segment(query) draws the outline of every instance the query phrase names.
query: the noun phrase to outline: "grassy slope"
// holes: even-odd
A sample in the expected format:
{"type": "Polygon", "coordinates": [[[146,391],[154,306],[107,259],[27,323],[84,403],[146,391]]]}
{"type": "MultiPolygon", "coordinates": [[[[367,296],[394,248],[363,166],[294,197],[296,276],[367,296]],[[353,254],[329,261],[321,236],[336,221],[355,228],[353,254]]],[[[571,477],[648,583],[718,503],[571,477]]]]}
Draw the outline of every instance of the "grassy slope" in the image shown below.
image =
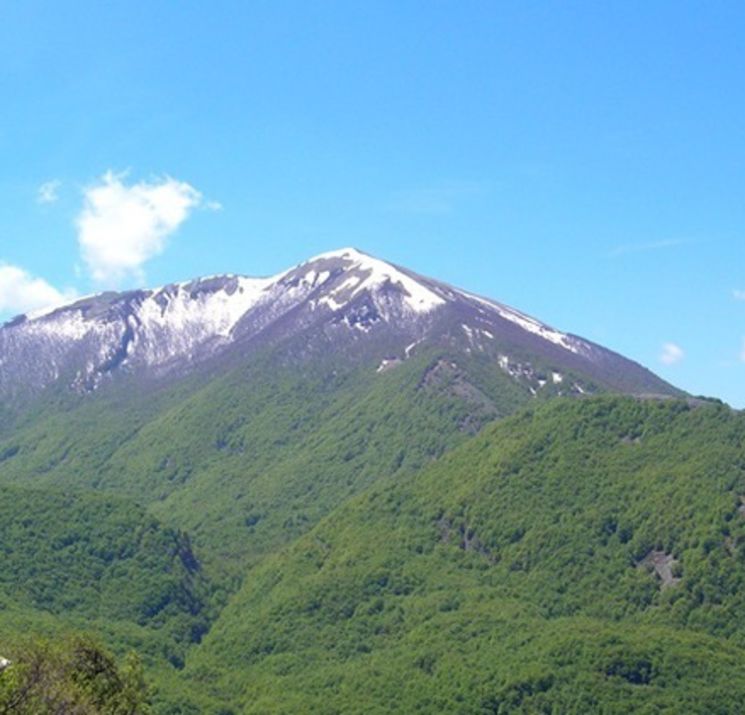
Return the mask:
{"type": "Polygon", "coordinates": [[[465,713],[570,712],[736,712],[745,697],[745,521],[737,509],[745,489],[745,418],[717,405],[690,409],[685,403],[640,402],[620,397],[577,401],[559,400],[495,425],[416,476],[381,482],[333,513],[302,539],[257,566],[187,664],[186,674],[202,712],[209,712],[214,702],[231,702],[235,712],[460,712],[465,713]],[[654,548],[675,555],[680,583],[667,589],[638,562],[654,548]]]}

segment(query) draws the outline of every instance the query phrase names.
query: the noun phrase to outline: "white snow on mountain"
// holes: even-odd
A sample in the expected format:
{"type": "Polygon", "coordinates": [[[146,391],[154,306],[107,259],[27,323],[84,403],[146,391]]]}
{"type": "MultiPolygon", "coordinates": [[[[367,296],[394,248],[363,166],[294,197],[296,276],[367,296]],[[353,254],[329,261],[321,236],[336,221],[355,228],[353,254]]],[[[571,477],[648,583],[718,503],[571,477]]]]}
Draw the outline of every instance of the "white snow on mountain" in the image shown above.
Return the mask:
{"type": "Polygon", "coordinates": [[[364,290],[375,291],[388,283],[400,286],[403,290],[403,302],[408,309],[417,314],[427,313],[444,304],[445,299],[390,264],[367,255],[353,248],[347,248],[322,254],[311,259],[308,263],[312,264],[321,261],[335,259],[350,262],[349,268],[355,272],[324,299],[324,303],[337,310],[340,304],[336,297],[346,294],[347,300],[351,299],[364,290]]]}
{"type": "Polygon", "coordinates": [[[584,342],[544,324],[529,316],[505,305],[462,290],[457,290],[460,294],[485,306],[496,312],[502,317],[515,323],[525,330],[575,353],[583,353],[584,342]]]}
{"type": "Polygon", "coordinates": [[[265,278],[220,275],[139,291],[117,294],[105,293],[84,298],[43,315],[31,314],[0,327],[0,385],[13,382],[10,367],[22,373],[34,372],[41,383],[73,368],[80,384],[97,381],[99,375],[120,367],[146,366],[167,370],[209,357],[239,339],[252,338],[286,317],[297,326],[324,325],[328,314],[336,332],[345,325],[351,336],[370,333],[379,323],[393,325],[415,339],[406,350],[406,354],[423,340],[436,312],[449,304],[474,320],[462,324],[469,349],[485,350],[484,339],[495,340],[505,319],[523,330],[567,351],[593,359],[593,347],[502,304],[419,276],[351,248],[321,254],[278,275],[265,278]]]}
{"type": "Polygon", "coordinates": [[[138,317],[140,324],[150,329],[196,330],[205,336],[229,337],[234,326],[246,312],[260,301],[272,283],[272,279],[256,279],[241,277],[233,277],[228,287],[213,291],[209,290],[195,290],[201,285],[207,285],[207,281],[169,286],[148,296],[139,308],[138,317]]]}

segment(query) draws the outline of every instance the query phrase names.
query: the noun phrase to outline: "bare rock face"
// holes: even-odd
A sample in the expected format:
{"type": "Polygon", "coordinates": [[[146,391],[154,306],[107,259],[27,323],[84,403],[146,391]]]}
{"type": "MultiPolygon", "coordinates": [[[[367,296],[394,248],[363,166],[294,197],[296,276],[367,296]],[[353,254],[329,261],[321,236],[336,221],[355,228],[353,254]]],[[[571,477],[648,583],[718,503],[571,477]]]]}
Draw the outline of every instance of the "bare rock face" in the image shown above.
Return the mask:
{"type": "Polygon", "coordinates": [[[659,550],[651,550],[639,564],[639,566],[655,573],[659,579],[661,584],[661,588],[664,589],[675,586],[680,582],[681,578],[675,575],[674,570],[678,564],[678,562],[673,555],[659,550]]]}
{"type": "Polygon", "coordinates": [[[598,388],[637,394],[675,394],[679,392],[636,363],[581,338],[555,329],[510,307],[421,276],[350,248],[323,254],[269,279],[229,275],[204,278],[154,289],[94,295],[48,312],[20,316],[0,328],[0,397],[11,398],[56,384],[81,393],[95,390],[122,373],[157,378],[187,374],[194,366],[231,352],[247,356],[266,347],[287,344],[290,358],[302,360],[329,353],[374,361],[373,368],[394,366],[418,351],[437,346],[472,355],[483,355],[535,394],[548,386],[561,394],[578,394],[598,388]]]}

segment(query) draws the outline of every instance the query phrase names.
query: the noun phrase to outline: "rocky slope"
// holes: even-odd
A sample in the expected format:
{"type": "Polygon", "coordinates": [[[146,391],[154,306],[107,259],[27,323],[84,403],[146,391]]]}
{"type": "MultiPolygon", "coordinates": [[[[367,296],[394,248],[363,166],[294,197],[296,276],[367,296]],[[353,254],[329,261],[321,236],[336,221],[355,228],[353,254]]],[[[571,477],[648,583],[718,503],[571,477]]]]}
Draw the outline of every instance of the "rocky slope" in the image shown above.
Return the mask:
{"type": "Polygon", "coordinates": [[[98,294],[46,313],[19,316],[0,328],[0,394],[7,397],[40,390],[55,382],[78,392],[90,392],[123,373],[159,378],[188,374],[196,366],[223,355],[245,356],[284,344],[289,357],[300,360],[334,352],[354,360],[373,361],[375,369],[388,370],[430,345],[489,356],[496,366],[536,394],[549,383],[565,394],[608,389],[631,393],[676,394],[676,390],[636,363],[577,336],[559,331],[510,307],[421,276],[349,248],[317,256],[279,275],[261,279],[232,275],[210,277],[149,290],[98,294]]]}

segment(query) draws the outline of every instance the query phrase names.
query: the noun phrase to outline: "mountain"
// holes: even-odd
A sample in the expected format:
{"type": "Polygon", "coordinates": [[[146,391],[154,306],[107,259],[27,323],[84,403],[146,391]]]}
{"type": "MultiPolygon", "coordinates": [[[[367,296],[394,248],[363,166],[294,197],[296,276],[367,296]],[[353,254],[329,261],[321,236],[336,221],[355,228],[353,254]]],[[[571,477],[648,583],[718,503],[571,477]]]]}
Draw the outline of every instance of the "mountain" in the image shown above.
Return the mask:
{"type": "Polygon", "coordinates": [[[486,427],[480,434],[413,476],[380,482],[341,506],[304,536],[258,565],[189,659],[183,682],[192,685],[198,712],[210,709],[210,694],[236,713],[575,713],[741,713],[745,689],[745,517],[745,416],[718,405],[692,406],[682,401],[643,401],[607,395],[580,401],[558,398],[486,427]]]}
{"type": "MultiPolygon", "coordinates": [[[[57,620],[85,628],[95,624],[98,629],[110,629],[116,622],[138,624],[146,633],[150,630],[168,632],[166,652],[161,651],[172,663],[181,664],[185,655],[184,643],[189,643],[193,635],[204,632],[209,619],[208,610],[209,584],[185,534],[163,526],[136,503],[111,495],[63,492],[51,489],[28,489],[15,486],[0,486],[0,541],[3,545],[3,568],[0,574],[0,614],[35,611],[46,615],[43,631],[57,620]]],[[[140,636],[138,647],[146,645],[140,636]]],[[[119,639],[128,639],[120,632],[119,639]]]]}
{"type": "Polygon", "coordinates": [[[329,351],[359,360],[377,358],[376,369],[389,369],[430,345],[493,356],[498,367],[535,395],[549,384],[560,385],[555,392],[565,394],[608,389],[630,393],[678,394],[676,390],[639,365],[577,336],[560,332],[512,308],[421,276],[350,248],[321,255],[276,276],[260,279],[232,275],[205,278],[155,289],[95,295],[45,313],[18,316],[0,329],[0,394],[9,399],[37,391],[60,381],[76,392],[92,391],[123,373],[148,379],[180,376],[221,357],[245,357],[271,346],[285,345],[285,353],[303,361],[329,351]]]}
{"type": "Polygon", "coordinates": [[[508,307],[447,286],[350,249],[324,254],[271,278],[214,277],[154,290],[94,296],[40,315],[21,316],[0,329],[0,474],[4,483],[36,488],[96,490],[139,501],[171,527],[188,531],[206,564],[237,570],[308,530],[340,503],[385,476],[416,471],[477,432],[490,421],[510,414],[524,405],[562,395],[583,395],[606,391],[669,395],[681,393],[632,361],[575,336],[559,332],[508,307]]]}
{"type": "MultiPolygon", "coordinates": [[[[713,406],[694,411],[682,393],[634,362],[581,338],[555,330],[511,308],[348,249],[321,255],[270,279],[218,276],[150,290],[94,295],[44,313],[20,316],[0,328],[0,511],[6,516],[1,547],[9,575],[0,579],[0,643],[13,642],[29,631],[56,634],[69,629],[90,630],[119,655],[131,647],[140,652],[158,689],[157,713],[242,712],[252,696],[241,670],[248,665],[269,712],[278,685],[263,670],[283,667],[274,658],[260,662],[229,635],[232,628],[244,643],[253,643],[241,626],[267,614],[256,633],[266,654],[280,647],[285,626],[301,635],[306,625],[293,610],[299,602],[312,613],[318,607],[303,600],[302,554],[325,548],[326,533],[359,519],[359,532],[375,559],[389,559],[388,540],[411,541],[407,514],[420,508],[403,491],[420,480],[434,495],[464,493],[464,514],[484,503],[497,514],[501,504],[476,489],[482,452],[461,452],[463,463],[449,475],[449,455],[468,448],[487,451],[490,438],[502,444],[491,423],[526,425],[526,440],[534,428],[523,417],[534,409],[563,405],[553,419],[587,450],[587,464],[614,475],[615,456],[593,451],[593,439],[607,419],[599,408],[586,439],[571,409],[616,401],[661,410],[691,409],[691,414],[719,414],[713,406]],[[401,504],[401,532],[373,507],[368,521],[359,510],[376,493],[401,504]],[[287,603],[283,583],[296,595],[287,603]]],[[[348,531],[350,560],[335,567],[341,585],[359,577],[353,563],[365,563],[348,531]]],[[[365,629],[339,610],[331,631],[314,630],[327,644],[340,644],[338,629],[365,629]]],[[[515,453],[514,468],[525,477],[525,499],[537,494],[528,454],[515,453]]],[[[289,650],[287,661],[312,690],[319,674],[301,669],[289,650]]],[[[443,597],[457,597],[460,565],[442,585],[443,597]]],[[[462,556],[470,560],[485,542],[481,525],[462,556]]],[[[333,576],[325,588],[330,599],[344,604],[345,594],[334,590],[333,576]]],[[[577,489],[596,478],[594,471],[577,471],[577,489]]],[[[344,666],[326,653],[330,679],[344,666]]],[[[739,468],[735,457],[720,464],[723,475],[739,468]]],[[[450,518],[442,528],[455,536],[461,526],[450,518]]],[[[568,498],[555,506],[559,513],[574,513],[568,498]]],[[[396,688],[380,692],[393,701],[401,695],[396,688]]],[[[552,453],[552,465],[563,467],[562,453],[552,453]]],[[[633,443],[642,427],[624,434],[633,443]]],[[[683,451],[683,438],[670,449],[683,451]]],[[[369,711],[384,707],[372,699],[369,711]]]]}

